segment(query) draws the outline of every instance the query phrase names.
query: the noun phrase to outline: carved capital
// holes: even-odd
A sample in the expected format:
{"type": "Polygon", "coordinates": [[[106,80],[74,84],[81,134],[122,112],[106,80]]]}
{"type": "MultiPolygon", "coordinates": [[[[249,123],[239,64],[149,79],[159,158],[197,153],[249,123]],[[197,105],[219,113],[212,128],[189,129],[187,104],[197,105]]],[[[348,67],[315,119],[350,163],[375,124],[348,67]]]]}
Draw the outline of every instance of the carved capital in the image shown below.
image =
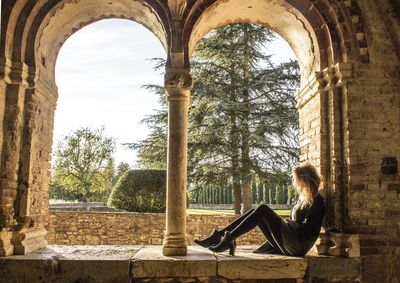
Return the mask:
{"type": "Polygon", "coordinates": [[[321,93],[321,91],[326,91],[329,87],[330,79],[328,74],[328,70],[326,69],[320,72],[316,72],[316,79],[318,83],[318,89],[321,93]]]}
{"type": "Polygon", "coordinates": [[[13,84],[19,84],[25,87],[29,86],[28,80],[29,76],[29,69],[27,65],[21,62],[13,62],[11,67],[10,78],[10,83],[13,84]]]}
{"type": "Polygon", "coordinates": [[[192,85],[192,77],[190,74],[188,69],[167,69],[164,79],[164,84],[166,88],[174,88],[191,89],[192,85]]]}
{"type": "Polygon", "coordinates": [[[0,81],[4,81],[6,83],[11,83],[11,79],[10,76],[12,68],[12,62],[7,58],[0,58],[0,81]]]}
{"type": "Polygon", "coordinates": [[[187,5],[187,1],[185,0],[168,0],[168,5],[172,15],[173,19],[178,20],[178,19],[182,19],[182,16],[185,10],[187,5]]]}
{"type": "Polygon", "coordinates": [[[336,87],[341,87],[345,81],[349,80],[353,78],[353,64],[349,63],[339,63],[334,66],[329,67],[322,71],[317,73],[318,80],[319,82],[319,86],[320,90],[331,90],[336,87]]]}

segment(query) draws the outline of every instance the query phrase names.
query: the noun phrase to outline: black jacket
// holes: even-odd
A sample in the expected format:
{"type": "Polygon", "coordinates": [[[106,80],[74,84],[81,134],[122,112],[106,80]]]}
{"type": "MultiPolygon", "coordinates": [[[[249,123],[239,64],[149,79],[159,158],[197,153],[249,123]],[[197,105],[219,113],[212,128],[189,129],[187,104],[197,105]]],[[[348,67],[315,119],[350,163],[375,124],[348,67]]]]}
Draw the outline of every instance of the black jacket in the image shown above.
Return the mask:
{"type": "Polygon", "coordinates": [[[302,208],[298,208],[294,207],[291,212],[290,220],[286,221],[291,229],[300,241],[304,246],[303,247],[308,250],[312,247],[319,236],[321,227],[325,212],[325,208],[323,198],[318,193],[314,198],[312,203],[302,208]]]}

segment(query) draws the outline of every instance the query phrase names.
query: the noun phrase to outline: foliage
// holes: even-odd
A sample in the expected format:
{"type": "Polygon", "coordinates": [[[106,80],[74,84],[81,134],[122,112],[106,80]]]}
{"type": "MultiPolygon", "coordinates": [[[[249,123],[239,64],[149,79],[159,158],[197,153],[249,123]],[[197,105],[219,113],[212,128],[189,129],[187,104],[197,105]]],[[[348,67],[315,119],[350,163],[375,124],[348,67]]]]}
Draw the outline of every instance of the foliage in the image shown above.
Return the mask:
{"type": "MultiPolygon", "coordinates": [[[[232,186],[236,213],[239,213],[241,201],[245,212],[252,206],[252,177],[255,173],[258,178],[276,183],[276,180],[290,178],[291,167],[298,162],[299,151],[298,136],[298,116],[294,94],[299,85],[299,68],[296,62],[291,61],[277,65],[272,62],[271,55],[265,54],[265,47],[274,37],[270,31],[261,26],[244,24],[235,24],[216,29],[203,39],[197,47],[192,58],[191,66],[193,78],[192,105],[189,114],[188,163],[189,182],[217,187],[230,182],[232,186]]],[[[151,134],[144,140],[136,144],[130,144],[129,147],[138,150],[138,155],[143,165],[148,168],[165,168],[166,161],[167,125],[167,110],[163,87],[150,84],[147,89],[159,95],[162,109],[153,115],[149,116],[143,121],[151,129],[151,134]]],[[[155,60],[157,69],[165,63],[161,60],[155,60]]],[[[210,192],[208,198],[215,197],[210,192]]]]}
{"type": "MultiPolygon", "coordinates": [[[[297,194],[293,186],[289,185],[286,183],[280,182],[276,184],[271,184],[264,181],[254,181],[252,186],[254,195],[253,194],[252,204],[260,204],[264,203],[269,204],[293,204],[297,198],[297,194]],[[270,193],[272,198],[274,199],[270,200],[270,193]]],[[[196,185],[189,191],[190,203],[193,204],[200,204],[204,205],[213,204],[233,204],[232,191],[232,187],[228,185],[222,186],[210,186],[212,185],[202,186],[196,185]]]]}
{"type": "Polygon", "coordinates": [[[130,211],[141,212],[165,212],[166,206],[166,170],[138,170],[130,169],[123,174],[113,189],[108,201],[108,206],[130,211]]]}
{"type": "Polygon", "coordinates": [[[111,189],[114,175],[114,169],[113,156],[115,149],[115,142],[113,138],[105,136],[104,131],[104,127],[93,130],[87,127],[82,127],[68,134],[58,144],[55,151],[55,163],[52,169],[52,176],[50,190],[50,196],[60,198],[67,200],[77,200],[82,202],[93,201],[103,201],[107,199],[111,189]]]}
{"type": "Polygon", "coordinates": [[[113,186],[114,186],[124,173],[130,169],[130,165],[128,163],[124,162],[120,162],[117,167],[116,169],[116,173],[113,179],[113,183],[112,181],[113,186]]]}

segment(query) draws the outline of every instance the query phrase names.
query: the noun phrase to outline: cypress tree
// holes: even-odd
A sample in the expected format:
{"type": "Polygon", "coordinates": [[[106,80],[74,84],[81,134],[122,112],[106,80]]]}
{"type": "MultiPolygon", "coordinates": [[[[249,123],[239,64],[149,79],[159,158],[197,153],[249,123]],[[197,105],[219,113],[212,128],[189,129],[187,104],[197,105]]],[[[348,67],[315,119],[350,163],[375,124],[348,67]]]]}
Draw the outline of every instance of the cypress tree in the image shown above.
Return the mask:
{"type": "Polygon", "coordinates": [[[269,195],[270,203],[272,204],[276,204],[276,197],[275,199],[276,193],[276,186],[275,184],[271,184],[271,186],[269,188],[269,195]]]}
{"type": "Polygon", "coordinates": [[[257,196],[257,203],[263,203],[265,202],[264,198],[264,194],[263,189],[264,191],[264,185],[262,181],[259,181],[258,185],[257,196]]]}

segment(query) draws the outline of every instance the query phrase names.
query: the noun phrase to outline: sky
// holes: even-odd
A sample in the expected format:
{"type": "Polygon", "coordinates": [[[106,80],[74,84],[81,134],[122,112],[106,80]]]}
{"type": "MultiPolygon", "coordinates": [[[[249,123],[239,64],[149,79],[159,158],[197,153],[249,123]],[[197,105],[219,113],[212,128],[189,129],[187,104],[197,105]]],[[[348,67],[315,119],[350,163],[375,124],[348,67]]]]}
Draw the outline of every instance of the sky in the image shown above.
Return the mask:
{"type": "MultiPolygon", "coordinates": [[[[139,24],[131,21],[114,19],[96,22],[83,28],[71,36],[65,43],[60,50],[56,64],[56,80],[59,94],[55,116],[55,123],[53,149],[61,139],[70,132],[83,126],[94,128],[105,127],[105,134],[116,139],[116,152],[115,159],[116,163],[126,162],[133,166],[136,165],[137,157],[135,152],[124,148],[121,143],[137,142],[146,138],[149,131],[146,125],[139,123],[144,117],[152,114],[154,110],[159,108],[157,96],[142,88],[146,84],[163,84],[163,75],[153,70],[153,66],[149,59],[157,57],[166,59],[166,52],[158,39],[148,30],[139,24]]],[[[288,45],[283,39],[279,38],[268,47],[268,53],[275,54],[274,59],[276,63],[296,58],[288,45]]]]}

